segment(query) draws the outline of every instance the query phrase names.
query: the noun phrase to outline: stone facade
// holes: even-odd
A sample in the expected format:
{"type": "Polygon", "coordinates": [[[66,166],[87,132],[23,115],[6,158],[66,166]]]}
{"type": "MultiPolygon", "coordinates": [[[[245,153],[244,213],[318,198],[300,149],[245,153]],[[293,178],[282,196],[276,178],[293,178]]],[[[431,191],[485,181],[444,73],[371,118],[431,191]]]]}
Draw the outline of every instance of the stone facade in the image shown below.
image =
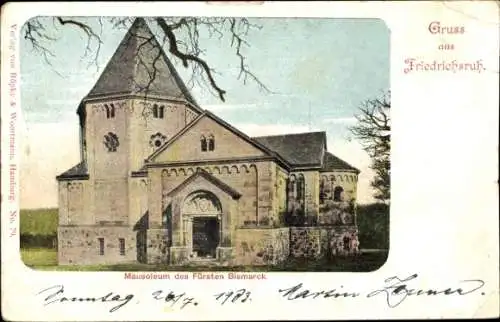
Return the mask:
{"type": "Polygon", "coordinates": [[[154,84],[146,95],[130,84],[145,84],[145,74],[133,66],[138,55],[142,64],[154,64],[158,58],[148,48],[154,41],[145,45],[135,35],[150,35],[151,31],[142,19],[137,18],[94,87],[79,105],[81,162],[58,177],[59,187],[59,264],[110,264],[136,262],[164,265],[204,264],[221,265],[277,265],[291,256],[315,258],[328,254],[352,254],[342,244],[356,239],[355,201],[358,170],[327,152],[325,132],[318,132],[251,138],[197,105],[166,56],[161,56],[162,81],[154,84]],[[350,241],[344,238],[346,234],[352,234],[350,241]]]}
{"type": "Polygon", "coordinates": [[[329,258],[337,256],[346,256],[358,254],[359,252],[358,232],[355,226],[349,225],[347,226],[338,226],[296,227],[290,228],[290,255],[295,258],[317,259],[324,258],[329,258]]]}

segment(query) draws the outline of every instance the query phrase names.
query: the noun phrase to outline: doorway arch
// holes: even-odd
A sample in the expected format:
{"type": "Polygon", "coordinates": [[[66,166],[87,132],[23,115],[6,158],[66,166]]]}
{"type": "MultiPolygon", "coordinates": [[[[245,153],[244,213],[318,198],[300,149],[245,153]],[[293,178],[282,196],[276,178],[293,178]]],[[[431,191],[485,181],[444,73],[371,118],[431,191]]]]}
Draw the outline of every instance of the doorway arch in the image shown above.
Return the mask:
{"type": "Polygon", "coordinates": [[[185,243],[191,250],[190,258],[194,259],[217,259],[217,248],[220,244],[221,240],[221,228],[222,208],[221,203],[217,196],[210,191],[194,191],[185,198],[182,207],[182,216],[184,224],[184,239],[185,243]]]}

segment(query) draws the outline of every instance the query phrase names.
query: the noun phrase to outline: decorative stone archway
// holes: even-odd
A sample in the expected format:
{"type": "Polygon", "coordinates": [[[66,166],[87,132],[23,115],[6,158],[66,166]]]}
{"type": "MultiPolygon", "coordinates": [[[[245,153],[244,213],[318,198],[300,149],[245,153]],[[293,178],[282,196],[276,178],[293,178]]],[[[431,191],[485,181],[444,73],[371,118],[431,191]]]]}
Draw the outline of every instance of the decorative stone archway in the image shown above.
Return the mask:
{"type": "Polygon", "coordinates": [[[217,250],[222,240],[222,220],[223,212],[220,200],[212,193],[208,191],[195,191],[187,196],[184,201],[181,209],[181,213],[183,224],[183,229],[182,233],[185,244],[189,251],[188,257],[193,260],[200,259],[218,259],[217,250]]]}

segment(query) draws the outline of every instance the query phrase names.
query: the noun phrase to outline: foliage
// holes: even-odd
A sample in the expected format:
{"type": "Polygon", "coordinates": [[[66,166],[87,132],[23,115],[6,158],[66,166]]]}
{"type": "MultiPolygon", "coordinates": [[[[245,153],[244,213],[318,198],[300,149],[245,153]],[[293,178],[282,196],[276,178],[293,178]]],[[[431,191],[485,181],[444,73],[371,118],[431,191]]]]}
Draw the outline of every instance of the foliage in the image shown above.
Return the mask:
{"type": "Polygon", "coordinates": [[[357,222],[359,231],[358,235],[361,249],[389,249],[389,205],[382,203],[372,203],[374,204],[362,205],[358,205],[357,210],[357,222]]]}
{"type": "Polygon", "coordinates": [[[58,208],[47,208],[45,209],[29,209],[20,211],[20,242],[22,248],[29,247],[42,247],[51,248],[55,247],[57,239],[58,213],[58,208]]]}
{"type": "Polygon", "coordinates": [[[371,184],[375,191],[374,198],[383,202],[389,202],[390,198],[390,142],[391,122],[390,117],[391,97],[389,91],[380,98],[373,99],[365,101],[359,109],[360,113],[356,116],[357,124],[350,128],[351,133],[360,141],[363,146],[364,150],[368,153],[372,160],[371,168],[375,171],[375,176],[371,184]]]}
{"type": "Polygon", "coordinates": [[[40,235],[53,235],[57,233],[58,219],[58,208],[47,208],[45,209],[28,209],[20,211],[20,230],[21,234],[40,235]]]}

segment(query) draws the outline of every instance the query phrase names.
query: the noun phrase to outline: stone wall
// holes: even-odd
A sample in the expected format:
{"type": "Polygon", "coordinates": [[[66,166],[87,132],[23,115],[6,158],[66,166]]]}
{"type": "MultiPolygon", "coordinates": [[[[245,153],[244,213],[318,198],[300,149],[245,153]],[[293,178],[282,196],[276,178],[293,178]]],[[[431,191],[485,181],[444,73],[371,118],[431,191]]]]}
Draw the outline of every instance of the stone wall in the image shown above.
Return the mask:
{"type": "Polygon", "coordinates": [[[91,182],[87,180],[73,180],[69,181],[58,181],[59,207],[59,225],[89,225],[94,224],[94,217],[91,213],[91,207],[90,196],[92,188],[91,182]]]}
{"type": "MultiPolygon", "coordinates": [[[[237,191],[242,195],[238,202],[238,216],[233,221],[236,226],[254,226],[258,224],[265,226],[276,226],[279,222],[279,209],[285,208],[285,188],[284,179],[281,179],[283,185],[279,186],[275,171],[276,163],[269,161],[263,161],[251,163],[224,163],[204,166],[200,167],[222,181],[229,186],[237,191]],[[277,189],[277,184],[281,190],[278,196],[277,189]]],[[[161,189],[165,195],[196,172],[198,166],[186,166],[182,167],[169,167],[161,170],[161,189]]],[[[149,176],[152,178],[159,169],[150,169],[149,176]]],[[[156,191],[155,186],[151,186],[151,192],[156,191]]],[[[153,202],[154,195],[149,202],[153,202]]],[[[156,218],[152,221],[160,221],[156,218]]],[[[153,209],[151,204],[149,210],[153,209]]],[[[155,217],[159,217],[158,213],[155,217]]]]}
{"type": "Polygon", "coordinates": [[[170,244],[169,237],[167,229],[148,229],[146,232],[146,239],[147,243],[146,250],[146,260],[148,264],[157,264],[161,263],[168,264],[169,260],[169,248],[170,244]]]}
{"type": "Polygon", "coordinates": [[[324,258],[329,258],[337,256],[346,256],[355,254],[359,252],[359,243],[357,233],[357,228],[354,226],[340,226],[336,227],[290,227],[290,256],[297,258],[317,259],[324,258]]]}
{"type": "Polygon", "coordinates": [[[89,174],[91,179],[96,178],[100,180],[104,180],[120,178],[126,178],[128,174],[129,168],[128,159],[130,146],[127,128],[129,115],[129,108],[131,104],[129,100],[108,100],[103,102],[86,104],[86,131],[85,136],[87,144],[87,155],[89,174]],[[109,151],[105,144],[105,136],[112,132],[118,140],[118,144],[115,150],[109,151]],[[111,118],[107,118],[106,106],[110,107],[112,105],[115,110],[115,116],[111,118]]]}
{"type": "Polygon", "coordinates": [[[321,233],[320,228],[316,227],[290,227],[290,255],[295,258],[308,258],[317,259],[322,256],[322,250],[321,233]]]}
{"type": "Polygon", "coordinates": [[[289,228],[261,229],[251,228],[253,229],[238,229],[236,233],[236,246],[234,264],[237,265],[275,265],[286,260],[289,255],[289,228]]]}
{"type": "Polygon", "coordinates": [[[354,206],[356,204],[357,186],[358,175],[353,172],[337,171],[335,172],[323,172],[319,173],[320,187],[319,216],[318,221],[320,225],[337,225],[339,224],[348,225],[356,223],[356,218],[354,206]],[[340,200],[334,200],[334,192],[336,188],[341,188],[340,200]]]}
{"type": "Polygon", "coordinates": [[[131,139],[130,148],[130,166],[132,170],[137,170],[143,165],[144,159],[148,157],[158,148],[155,144],[155,139],[159,138],[164,142],[170,139],[181,130],[199,114],[184,103],[149,98],[146,102],[144,99],[134,99],[131,104],[129,113],[130,117],[128,127],[131,139]],[[155,103],[159,107],[164,106],[164,118],[154,118],[153,113],[153,107],[155,103]],[[156,136],[159,132],[160,136],[156,136]]]}
{"type": "Polygon", "coordinates": [[[76,264],[80,265],[101,264],[110,264],[129,263],[137,261],[137,247],[138,249],[137,234],[129,227],[110,227],[88,226],[60,226],[58,229],[58,263],[61,265],[76,264]],[[125,239],[125,255],[120,255],[119,238],[125,239]],[[99,237],[104,239],[104,254],[100,255],[99,237]]]}

